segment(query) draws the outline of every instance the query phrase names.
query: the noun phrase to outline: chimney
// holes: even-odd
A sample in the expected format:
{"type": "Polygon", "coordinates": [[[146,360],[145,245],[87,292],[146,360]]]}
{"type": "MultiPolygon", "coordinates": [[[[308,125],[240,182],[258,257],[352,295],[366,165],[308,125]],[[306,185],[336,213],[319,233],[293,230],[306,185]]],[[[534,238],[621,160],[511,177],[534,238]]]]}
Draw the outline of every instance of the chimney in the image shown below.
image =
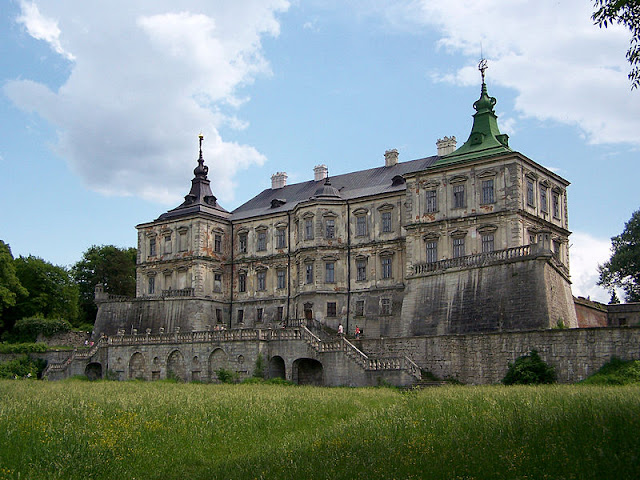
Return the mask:
{"type": "Polygon", "coordinates": [[[456,150],[457,141],[455,136],[449,137],[446,136],[442,139],[438,139],[436,143],[437,149],[437,156],[443,156],[451,153],[456,150]]]}
{"type": "Polygon", "coordinates": [[[314,167],[314,181],[319,181],[324,179],[327,178],[328,174],[328,169],[326,165],[322,164],[323,165],[318,165],[314,167]]]}
{"type": "Polygon", "coordinates": [[[397,149],[392,149],[390,150],[386,150],[384,155],[385,159],[385,167],[395,166],[398,162],[398,156],[399,154],[397,149]]]}
{"type": "Polygon", "coordinates": [[[288,177],[286,172],[277,172],[271,176],[271,179],[272,185],[271,189],[277,189],[282,188],[287,185],[286,184],[287,178],[288,177]]]}

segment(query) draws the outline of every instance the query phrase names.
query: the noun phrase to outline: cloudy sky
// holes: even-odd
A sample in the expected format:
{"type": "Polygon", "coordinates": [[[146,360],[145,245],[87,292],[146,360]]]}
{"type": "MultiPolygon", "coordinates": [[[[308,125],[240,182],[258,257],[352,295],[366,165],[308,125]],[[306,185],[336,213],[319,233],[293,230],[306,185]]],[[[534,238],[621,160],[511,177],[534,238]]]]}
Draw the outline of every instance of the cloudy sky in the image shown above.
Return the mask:
{"type": "Polygon", "coordinates": [[[584,0],[451,0],[445,3],[426,0],[353,0],[117,1],[106,2],[2,0],[0,59],[0,239],[10,243],[14,256],[33,254],[60,265],[73,265],[92,244],[136,245],[135,225],[152,220],[177,204],[188,191],[197,155],[197,133],[205,135],[204,151],[214,192],[229,211],[270,185],[270,174],[286,170],[290,183],[311,179],[313,166],[324,162],[332,175],[382,165],[385,149],[398,148],[401,162],[435,154],[435,140],[448,134],[466,141],[480,81],[476,65],[482,53],[488,60],[487,82],[490,94],[496,97],[500,128],[510,135],[510,146],[571,181],[569,201],[573,293],[607,302],[609,293],[595,286],[598,265],[609,257],[610,236],[619,234],[640,203],[637,182],[640,154],[640,91],[630,91],[625,57],[630,33],[617,27],[601,30],[590,23],[591,3],[584,0]]]}

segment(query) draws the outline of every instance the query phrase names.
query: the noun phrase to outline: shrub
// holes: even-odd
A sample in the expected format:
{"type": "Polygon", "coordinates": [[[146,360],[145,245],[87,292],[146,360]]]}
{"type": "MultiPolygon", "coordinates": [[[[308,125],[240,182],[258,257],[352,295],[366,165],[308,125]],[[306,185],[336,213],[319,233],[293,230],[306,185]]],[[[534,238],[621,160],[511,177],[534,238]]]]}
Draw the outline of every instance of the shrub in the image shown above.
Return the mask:
{"type": "Polygon", "coordinates": [[[42,343],[5,343],[3,342],[0,346],[0,353],[4,354],[19,353],[39,353],[46,352],[48,348],[46,344],[42,343]]]}
{"type": "Polygon", "coordinates": [[[541,359],[536,350],[532,350],[529,355],[520,356],[514,363],[509,363],[509,367],[507,373],[501,382],[506,385],[521,384],[549,384],[555,382],[555,370],[541,359]]]}
{"type": "Polygon", "coordinates": [[[258,354],[255,364],[253,375],[253,377],[260,378],[264,379],[265,375],[265,367],[264,360],[262,354],[258,354]]]}
{"type": "Polygon", "coordinates": [[[8,379],[27,378],[31,378],[36,379],[42,372],[47,363],[42,360],[32,360],[27,355],[23,355],[15,359],[0,364],[0,378],[8,379]]]}
{"type": "Polygon", "coordinates": [[[237,381],[238,377],[237,373],[231,371],[223,368],[220,369],[215,371],[218,378],[218,380],[222,383],[234,383],[237,381]]]}
{"type": "Polygon", "coordinates": [[[39,334],[49,337],[57,333],[70,331],[72,327],[70,323],[66,320],[58,318],[52,318],[50,319],[37,316],[19,319],[15,324],[12,331],[12,336],[16,341],[29,342],[34,342],[39,334]]]}
{"type": "Polygon", "coordinates": [[[640,360],[635,360],[625,361],[613,356],[612,359],[601,367],[597,372],[579,383],[592,384],[615,385],[624,385],[636,383],[640,383],[640,360]]]}

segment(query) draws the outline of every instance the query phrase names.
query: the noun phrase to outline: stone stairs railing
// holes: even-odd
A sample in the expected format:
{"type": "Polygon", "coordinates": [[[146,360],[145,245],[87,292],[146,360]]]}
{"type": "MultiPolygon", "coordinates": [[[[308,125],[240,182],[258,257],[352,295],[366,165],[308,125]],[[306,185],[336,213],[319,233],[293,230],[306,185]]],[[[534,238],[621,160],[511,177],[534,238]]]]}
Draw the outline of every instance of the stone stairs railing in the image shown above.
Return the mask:
{"type": "Polygon", "coordinates": [[[69,357],[62,362],[49,362],[42,373],[42,378],[46,378],[49,373],[64,371],[75,359],[84,360],[92,358],[97,352],[99,348],[107,343],[106,339],[100,338],[92,347],[87,350],[78,351],[76,348],[70,353],[69,357]]]}
{"type": "Polygon", "coordinates": [[[331,341],[323,341],[306,327],[301,328],[305,341],[318,353],[337,352],[342,352],[366,371],[381,371],[404,370],[417,380],[422,380],[421,368],[407,356],[391,357],[370,357],[359,349],[343,336],[341,336],[331,341]]]}
{"type": "Polygon", "coordinates": [[[416,276],[455,267],[476,267],[528,256],[532,254],[531,244],[506,249],[489,252],[475,254],[454,258],[446,259],[434,262],[422,263],[412,265],[412,276],[416,276]]]}

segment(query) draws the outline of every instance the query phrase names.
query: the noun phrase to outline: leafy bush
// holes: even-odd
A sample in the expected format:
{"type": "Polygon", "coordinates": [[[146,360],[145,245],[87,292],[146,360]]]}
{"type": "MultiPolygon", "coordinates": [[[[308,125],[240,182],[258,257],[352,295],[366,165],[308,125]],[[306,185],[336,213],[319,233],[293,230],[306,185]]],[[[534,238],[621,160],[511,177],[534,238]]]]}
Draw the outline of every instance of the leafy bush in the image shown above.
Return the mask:
{"type": "Polygon", "coordinates": [[[23,355],[15,359],[0,364],[0,378],[8,379],[27,378],[31,378],[36,379],[42,372],[46,365],[45,361],[39,359],[35,360],[30,359],[27,355],[23,355]]]}
{"type": "Polygon", "coordinates": [[[536,350],[532,350],[529,355],[520,356],[514,363],[509,363],[509,367],[507,373],[501,382],[507,385],[522,384],[520,385],[533,384],[549,384],[555,382],[556,377],[554,368],[545,363],[540,357],[536,350]]]}
{"type": "Polygon", "coordinates": [[[265,376],[265,367],[264,360],[262,354],[258,354],[255,364],[253,375],[253,377],[258,378],[262,378],[262,380],[265,376]]]}
{"type": "Polygon", "coordinates": [[[14,341],[30,342],[34,342],[39,334],[43,334],[45,337],[49,337],[57,333],[70,331],[72,327],[70,323],[66,320],[58,318],[45,318],[38,316],[34,316],[20,319],[16,322],[11,333],[14,341]]]}
{"type": "Polygon", "coordinates": [[[614,356],[610,361],[603,365],[597,372],[580,383],[591,384],[614,385],[625,385],[629,384],[640,383],[640,361],[636,360],[624,361],[614,356]]]}
{"type": "Polygon", "coordinates": [[[218,378],[218,380],[222,383],[234,383],[237,381],[238,377],[237,373],[231,371],[223,368],[220,369],[215,371],[218,378]]]}
{"type": "Polygon", "coordinates": [[[19,353],[39,353],[46,352],[48,348],[46,344],[42,343],[5,343],[3,342],[0,346],[0,353],[4,354],[19,353]]]}

